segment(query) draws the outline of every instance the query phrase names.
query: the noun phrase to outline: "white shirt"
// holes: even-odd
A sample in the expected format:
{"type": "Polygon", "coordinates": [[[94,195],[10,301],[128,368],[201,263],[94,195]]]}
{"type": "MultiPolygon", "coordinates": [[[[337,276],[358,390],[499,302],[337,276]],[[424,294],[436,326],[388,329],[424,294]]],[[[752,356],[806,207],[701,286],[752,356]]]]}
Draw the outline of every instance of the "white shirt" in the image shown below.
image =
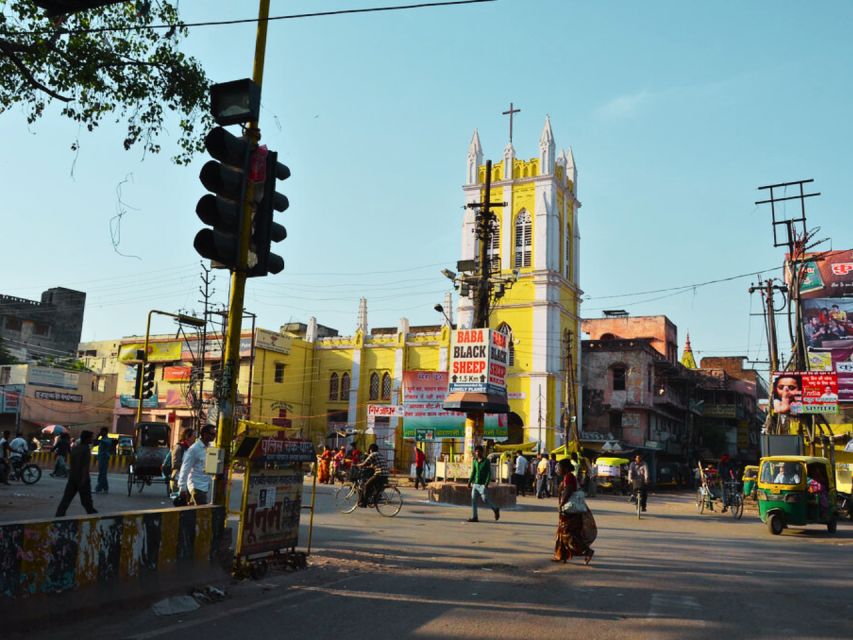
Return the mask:
{"type": "Polygon", "coordinates": [[[15,438],[11,441],[10,446],[11,455],[23,455],[29,452],[29,446],[24,438],[19,436],[15,438]]]}
{"type": "Polygon", "coordinates": [[[515,473],[520,475],[524,475],[527,470],[528,463],[527,459],[523,456],[519,456],[516,460],[516,466],[515,473]]]}
{"type": "Polygon", "coordinates": [[[194,490],[205,492],[209,491],[211,482],[211,478],[204,471],[204,462],[208,445],[205,445],[200,438],[184,452],[178,480],[179,491],[194,490]]]}

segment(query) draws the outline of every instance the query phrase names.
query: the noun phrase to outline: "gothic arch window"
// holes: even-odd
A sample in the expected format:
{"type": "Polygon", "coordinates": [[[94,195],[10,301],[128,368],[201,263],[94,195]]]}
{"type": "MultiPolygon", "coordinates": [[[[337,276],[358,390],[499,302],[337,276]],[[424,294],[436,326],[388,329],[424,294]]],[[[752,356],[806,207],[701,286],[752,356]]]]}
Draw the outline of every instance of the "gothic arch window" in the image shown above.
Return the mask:
{"type": "Polygon", "coordinates": [[[340,394],[340,400],[345,401],[349,399],[350,385],[350,373],[343,373],[341,377],[340,394]]]}
{"type": "Polygon", "coordinates": [[[500,220],[496,220],[492,227],[492,230],[490,246],[487,247],[487,258],[489,262],[491,271],[496,272],[500,272],[500,220]]]}
{"type": "Polygon", "coordinates": [[[380,385],[380,381],[379,374],[375,372],[370,374],[369,389],[369,400],[379,400],[380,385]]]}
{"type": "Polygon", "coordinates": [[[564,274],[567,279],[571,277],[572,253],[571,255],[572,245],[571,225],[567,225],[565,231],[565,244],[564,267],[564,274]]]}
{"type": "Polygon", "coordinates": [[[382,400],[389,401],[391,400],[392,383],[390,374],[386,372],[383,374],[382,381],[382,400]]]}
{"type": "Polygon", "coordinates": [[[514,268],[530,267],[532,262],[532,220],[531,215],[524,208],[516,217],[514,230],[515,236],[515,247],[514,268]]]}
{"type": "Polygon", "coordinates": [[[515,354],[514,343],[511,326],[504,322],[498,326],[497,331],[508,337],[508,366],[512,368],[515,364],[515,354]]]}
{"type": "Polygon", "coordinates": [[[330,377],[329,386],[329,401],[337,401],[339,396],[339,379],[338,374],[333,372],[330,377]]]}

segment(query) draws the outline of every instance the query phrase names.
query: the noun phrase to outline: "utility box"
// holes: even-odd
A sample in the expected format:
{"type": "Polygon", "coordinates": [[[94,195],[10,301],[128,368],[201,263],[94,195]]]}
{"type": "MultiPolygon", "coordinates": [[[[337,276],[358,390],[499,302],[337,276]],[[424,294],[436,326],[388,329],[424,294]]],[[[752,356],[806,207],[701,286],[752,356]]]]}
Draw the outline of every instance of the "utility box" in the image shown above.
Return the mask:
{"type": "Polygon", "coordinates": [[[224,467],[224,452],[221,448],[213,446],[209,446],[206,450],[204,465],[204,470],[206,474],[213,475],[219,475],[223,473],[224,467]]]}

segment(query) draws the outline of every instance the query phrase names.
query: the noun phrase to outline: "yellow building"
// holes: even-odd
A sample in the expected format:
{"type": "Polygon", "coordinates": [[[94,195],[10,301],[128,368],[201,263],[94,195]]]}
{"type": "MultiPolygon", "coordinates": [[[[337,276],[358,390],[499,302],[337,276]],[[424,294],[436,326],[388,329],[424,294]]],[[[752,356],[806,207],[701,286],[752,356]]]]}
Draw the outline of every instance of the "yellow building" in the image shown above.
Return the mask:
{"type": "MultiPolygon", "coordinates": [[[[562,443],[564,417],[578,414],[579,374],[578,200],[576,196],[577,174],[571,151],[556,152],[550,121],[547,117],[539,143],[539,155],[528,160],[517,159],[512,144],[506,145],[502,160],[492,166],[492,201],[508,203],[497,211],[498,225],[488,254],[502,276],[517,275],[517,280],[493,308],[489,325],[510,335],[508,441],[515,442],[537,440],[550,449],[562,443]]],[[[307,324],[290,323],[276,332],[260,329],[242,336],[239,391],[241,405],[251,404],[250,419],[297,427],[318,444],[335,444],[334,433],[358,433],[360,446],[374,438],[402,467],[408,459],[403,435],[406,417],[400,414],[406,372],[447,372],[452,317],[446,317],[441,325],[413,326],[403,317],[396,327],[369,328],[367,300],[361,299],[354,333],[346,337],[310,318],[307,324]]],[[[160,362],[157,371],[157,396],[144,411],[146,417],[171,420],[177,428],[194,423],[198,384],[190,369],[198,364],[198,350],[185,345],[177,359],[160,362]]],[[[486,171],[479,136],[475,130],[468,152],[467,179],[463,191],[465,204],[481,201],[486,171]]],[[[116,401],[116,428],[126,432],[133,426],[133,367],[123,365],[116,401]]],[[[221,358],[215,335],[206,355],[204,400],[210,405],[221,358]]],[[[461,223],[461,259],[476,259],[474,212],[467,208],[461,223]]],[[[459,328],[470,328],[473,316],[471,299],[461,298],[457,311],[459,328]]],[[[90,345],[81,345],[81,350],[91,352],[92,362],[104,365],[104,355],[90,345]]],[[[443,307],[452,315],[452,298],[448,292],[443,307]]],[[[120,340],[131,351],[139,338],[120,340]]],[[[105,342],[116,358],[115,341],[105,342]]],[[[174,337],[157,337],[155,341],[174,341],[174,337]]]]}

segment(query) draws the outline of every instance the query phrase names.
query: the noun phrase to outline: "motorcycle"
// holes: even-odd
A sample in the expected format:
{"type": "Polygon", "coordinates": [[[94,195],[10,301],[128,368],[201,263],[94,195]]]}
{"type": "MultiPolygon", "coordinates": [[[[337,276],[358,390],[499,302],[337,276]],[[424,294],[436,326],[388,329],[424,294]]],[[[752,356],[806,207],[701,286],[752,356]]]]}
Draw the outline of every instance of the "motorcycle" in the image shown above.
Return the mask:
{"type": "Polygon", "coordinates": [[[25,484],[31,485],[37,482],[41,479],[42,473],[41,468],[30,461],[30,456],[26,454],[19,457],[10,458],[10,467],[9,480],[20,480],[25,484]]]}

